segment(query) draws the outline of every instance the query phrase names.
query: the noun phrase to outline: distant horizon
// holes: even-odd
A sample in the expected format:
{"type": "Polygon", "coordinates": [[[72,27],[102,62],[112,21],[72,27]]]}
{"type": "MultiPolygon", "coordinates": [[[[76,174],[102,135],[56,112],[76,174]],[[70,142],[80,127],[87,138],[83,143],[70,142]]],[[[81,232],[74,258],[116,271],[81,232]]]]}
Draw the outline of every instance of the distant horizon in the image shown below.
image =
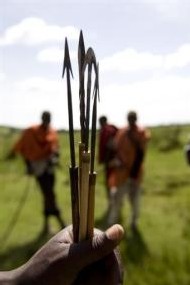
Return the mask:
{"type": "MultiPolygon", "coordinates": [[[[176,123],[178,122],[172,122],[174,123],[169,123],[153,125],[143,125],[143,127],[148,128],[167,127],[174,126],[190,126],[190,122],[180,122],[176,123]]],[[[23,130],[31,126],[36,124],[29,125],[26,127],[17,126],[11,125],[1,125],[0,123],[0,128],[14,129],[17,130],[23,130]]],[[[63,127],[64,128],[59,127],[61,128],[56,128],[52,125],[57,131],[64,131],[68,132],[69,130],[69,128],[65,128],[63,127]]],[[[79,128],[74,128],[74,131],[80,132],[81,129],[79,128]]],[[[97,131],[101,130],[100,129],[99,125],[97,128],[97,131]]],[[[119,128],[125,127],[125,125],[120,127],[119,128]]]]}

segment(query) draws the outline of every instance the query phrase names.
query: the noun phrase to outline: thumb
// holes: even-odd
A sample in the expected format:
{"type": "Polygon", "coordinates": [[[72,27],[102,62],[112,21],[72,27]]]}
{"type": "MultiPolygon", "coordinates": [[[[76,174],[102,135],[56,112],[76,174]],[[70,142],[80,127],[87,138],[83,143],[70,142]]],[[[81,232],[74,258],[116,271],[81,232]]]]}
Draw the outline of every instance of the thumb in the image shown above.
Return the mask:
{"type": "Polygon", "coordinates": [[[118,245],[122,239],[124,234],[124,230],[122,226],[118,224],[116,224],[112,226],[108,229],[107,230],[105,233],[107,238],[112,241],[116,243],[116,245],[118,245]]]}
{"type": "Polygon", "coordinates": [[[124,233],[124,229],[121,225],[115,224],[104,232],[95,232],[95,235],[92,241],[85,241],[80,243],[80,249],[78,253],[79,255],[80,253],[80,267],[82,268],[91,264],[99,260],[100,260],[112,252],[120,242],[123,237],[124,233]]]}

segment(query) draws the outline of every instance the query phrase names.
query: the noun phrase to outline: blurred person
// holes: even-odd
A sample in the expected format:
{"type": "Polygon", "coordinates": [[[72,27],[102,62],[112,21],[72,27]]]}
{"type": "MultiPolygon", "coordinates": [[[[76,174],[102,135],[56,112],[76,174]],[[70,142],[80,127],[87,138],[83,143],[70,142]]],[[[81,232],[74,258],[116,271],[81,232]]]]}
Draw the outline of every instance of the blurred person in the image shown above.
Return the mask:
{"type": "Polygon", "coordinates": [[[34,175],[41,191],[43,197],[44,205],[44,221],[43,232],[48,233],[50,229],[49,226],[49,220],[48,222],[50,216],[55,216],[61,228],[65,227],[65,224],[62,218],[61,219],[60,211],[57,205],[55,191],[54,193],[55,179],[55,166],[57,166],[59,162],[59,154],[58,135],[56,131],[50,126],[51,120],[51,115],[49,111],[44,111],[41,116],[41,124],[32,126],[23,131],[22,135],[15,144],[9,154],[7,158],[13,158],[17,153],[21,155],[25,162],[27,170],[27,174],[34,175]]]}
{"type": "Polygon", "coordinates": [[[119,221],[120,215],[121,210],[124,197],[127,193],[131,206],[131,212],[132,210],[130,225],[133,230],[137,229],[137,222],[139,215],[139,201],[141,190],[141,184],[143,176],[143,164],[147,147],[147,144],[150,138],[150,131],[137,125],[137,113],[131,110],[127,115],[127,126],[119,130],[116,135],[115,140],[115,144],[117,156],[112,162],[116,167],[110,180],[111,197],[108,215],[108,224],[110,225],[115,223],[119,221]]]}
{"type": "Polygon", "coordinates": [[[104,164],[105,180],[106,189],[107,197],[110,198],[109,179],[110,176],[113,170],[112,164],[111,166],[110,163],[113,159],[115,156],[115,150],[114,146],[113,141],[118,129],[117,127],[111,124],[109,124],[106,116],[101,116],[99,119],[100,128],[99,137],[98,156],[98,161],[100,164],[104,164]]]}
{"type": "Polygon", "coordinates": [[[73,243],[72,234],[72,227],[70,226],[61,231],[46,243],[29,261],[19,268],[9,271],[0,272],[0,285],[58,285],[95,285],[99,284],[104,285],[119,285],[123,284],[123,274],[121,261],[117,250],[116,249],[122,238],[124,233],[123,228],[119,225],[114,225],[105,232],[95,230],[95,234],[92,240],[88,240],[77,243],[73,243]]]}

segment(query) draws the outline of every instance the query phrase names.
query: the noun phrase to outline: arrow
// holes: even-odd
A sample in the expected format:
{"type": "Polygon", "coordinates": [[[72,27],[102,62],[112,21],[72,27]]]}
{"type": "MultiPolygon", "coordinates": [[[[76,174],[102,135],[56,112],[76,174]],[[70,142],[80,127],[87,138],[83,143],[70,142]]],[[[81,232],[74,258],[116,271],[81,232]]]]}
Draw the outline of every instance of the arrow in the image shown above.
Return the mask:
{"type": "Polygon", "coordinates": [[[79,206],[78,185],[78,167],[76,167],[75,157],[74,136],[73,120],[72,99],[71,85],[70,78],[70,73],[73,76],[71,64],[70,59],[69,50],[67,41],[67,37],[65,40],[65,53],[63,67],[63,71],[62,76],[63,78],[66,71],[67,79],[67,90],[68,106],[69,128],[70,153],[71,162],[70,171],[71,194],[72,214],[73,234],[73,238],[74,242],[78,242],[79,228],[79,206]]]}
{"type": "Polygon", "coordinates": [[[93,238],[94,230],[94,219],[95,199],[95,192],[96,178],[97,174],[94,170],[95,152],[96,138],[96,131],[97,111],[97,97],[99,97],[99,67],[98,64],[95,70],[96,78],[95,76],[94,93],[94,100],[92,114],[92,118],[91,139],[91,149],[90,151],[91,155],[90,166],[89,183],[89,187],[88,208],[88,213],[87,232],[87,236],[88,240],[93,238]]]}

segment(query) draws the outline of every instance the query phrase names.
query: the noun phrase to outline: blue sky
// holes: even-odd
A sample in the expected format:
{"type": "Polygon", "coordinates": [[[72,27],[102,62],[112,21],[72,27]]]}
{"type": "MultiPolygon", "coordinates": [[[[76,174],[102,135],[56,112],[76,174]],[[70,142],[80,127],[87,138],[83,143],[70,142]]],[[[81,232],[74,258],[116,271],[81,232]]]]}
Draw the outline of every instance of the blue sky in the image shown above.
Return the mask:
{"type": "Polygon", "coordinates": [[[140,124],[151,125],[190,122],[190,17],[190,0],[124,0],[95,1],[34,0],[0,0],[0,125],[10,125],[24,127],[39,121],[40,113],[45,109],[49,109],[53,115],[53,125],[58,128],[68,128],[66,86],[61,77],[64,52],[64,39],[67,35],[74,73],[73,88],[74,127],[79,128],[78,96],[77,49],[80,29],[83,30],[86,48],[90,46],[94,49],[100,70],[100,95],[101,99],[98,105],[98,116],[103,114],[108,116],[109,121],[119,126],[123,126],[126,122],[126,113],[132,109],[138,111],[140,124]]]}

